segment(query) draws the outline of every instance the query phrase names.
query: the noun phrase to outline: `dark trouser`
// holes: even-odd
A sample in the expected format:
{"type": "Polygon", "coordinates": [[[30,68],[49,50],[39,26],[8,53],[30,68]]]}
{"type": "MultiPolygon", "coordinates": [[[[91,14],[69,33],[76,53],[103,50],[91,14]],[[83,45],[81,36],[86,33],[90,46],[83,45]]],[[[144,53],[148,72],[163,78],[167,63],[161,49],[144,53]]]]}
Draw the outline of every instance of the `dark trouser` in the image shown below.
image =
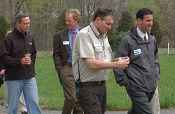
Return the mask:
{"type": "Polygon", "coordinates": [[[83,112],[78,103],[78,101],[76,95],[75,81],[72,73],[72,67],[67,65],[65,66],[64,67],[61,72],[60,79],[61,82],[63,86],[64,96],[65,100],[64,98],[64,104],[62,114],[71,114],[73,111],[73,114],[83,114],[83,112]]]}
{"type": "Polygon", "coordinates": [[[141,92],[136,91],[138,92],[135,91],[127,90],[129,96],[132,102],[132,107],[128,112],[128,114],[153,114],[151,102],[151,100],[154,94],[154,92],[152,92],[148,93],[144,92],[139,91],[141,92]]]}
{"type": "Polygon", "coordinates": [[[83,108],[84,114],[104,114],[106,109],[106,91],[105,82],[103,81],[102,83],[90,82],[85,82],[80,84],[79,97],[81,107],[83,108]]]}

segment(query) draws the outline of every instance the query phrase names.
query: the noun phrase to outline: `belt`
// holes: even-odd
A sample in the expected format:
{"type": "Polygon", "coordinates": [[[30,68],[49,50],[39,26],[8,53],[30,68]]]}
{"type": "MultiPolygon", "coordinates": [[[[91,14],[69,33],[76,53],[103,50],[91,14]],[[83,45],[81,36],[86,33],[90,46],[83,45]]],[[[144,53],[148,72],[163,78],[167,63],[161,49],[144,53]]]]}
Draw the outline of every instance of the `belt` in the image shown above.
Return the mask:
{"type": "Polygon", "coordinates": [[[90,82],[80,82],[80,86],[100,86],[105,84],[105,81],[94,81],[90,82]]]}
{"type": "Polygon", "coordinates": [[[65,66],[72,67],[72,64],[66,63],[68,64],[63,65],[65,66]]]}

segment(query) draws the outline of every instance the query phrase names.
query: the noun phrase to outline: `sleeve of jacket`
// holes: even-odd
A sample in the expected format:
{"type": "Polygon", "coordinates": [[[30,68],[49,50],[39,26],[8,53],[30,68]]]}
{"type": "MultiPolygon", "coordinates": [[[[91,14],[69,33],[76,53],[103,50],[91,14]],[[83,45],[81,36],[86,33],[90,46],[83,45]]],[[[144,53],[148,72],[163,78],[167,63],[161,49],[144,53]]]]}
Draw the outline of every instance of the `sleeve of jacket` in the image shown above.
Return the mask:
{"type": "MultiPolygon", "coordinates": [[[[121,86],[127,86],[128,82],[128,77],[127,79],[126,71],[124,70],[116,69],[112,70],[114,71],[114,74],[116,82],[121,86]]],[[[115,57],[122,57],[129,56],[129,49],[127,37],[124,37],[121,41],[117,52],[114,53],[116,54],[115,57]]]]}
{"type": "Polygon", "coordinates": [[[0,51],[0,54],[3,60],[5,65],[10,66],[16,66],[21,65],[20,62],[20,57],[12,57],[11,55],[11,51],[13,47],[12,44],[13,46],[11,39],[10,40],[7,36],[7,39],[6,37],[2,44],[0,51]]]}
{"type": "Polygon", "coordinates": [[[32,64],[35,65],[36,58],[37,52],[34,39],[32,39],[32,45],[33,43],[31,56],[32,60],[32,64]]]}
{"type": "Polygon", "coordinates": [[[62,64],[61,63],[60,52],[61,54],[60,50],[61,52],[60,48],[61,50],[60,46],[61,46],[60,42],[61,44],[60,36],[61,35],[57,34],[55,36],[54,34],[53,43],[53,57],[55,68],[58,74],[59,74],[62,64]]]}

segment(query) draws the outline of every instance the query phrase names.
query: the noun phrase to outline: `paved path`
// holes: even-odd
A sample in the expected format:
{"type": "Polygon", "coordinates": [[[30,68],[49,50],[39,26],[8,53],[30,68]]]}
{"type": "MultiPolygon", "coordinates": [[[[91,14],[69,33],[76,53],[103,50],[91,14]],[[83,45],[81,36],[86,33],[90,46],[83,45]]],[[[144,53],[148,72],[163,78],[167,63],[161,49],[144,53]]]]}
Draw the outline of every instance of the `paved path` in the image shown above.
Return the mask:
{"type": "MultiPolygon", "coordinates": [[[[175,109],[167,109],[169,110],[165,109],[167,110],[161,110],[161,113],[159,114],[175,114],[175,109]]],[[[108,111],[104,114],[127,114],[127,112],[125,111],[108,111]]],[[[61,112],[59,111],[44,111],[43,114],[61,114],[61,112]]]]}
{"type": "MultiPolygon", "coordinates": [[[[161,113],[159,114],[175,114],[175,109],[165,109],[161,110],[161,113]]],[[[46,110],[42,110],[42,114],[61,114],[61,111],[52,111],[46,110]]],[[[107,111],[106,114],[127,114],[127,112],[125,111],[107,111]]],[[[0,105],[0,114],[8,114],[6,112],[6,108],[4,106],[0,105]]],[[[19,112],[18,114],[20,114],[19,112]]]]}

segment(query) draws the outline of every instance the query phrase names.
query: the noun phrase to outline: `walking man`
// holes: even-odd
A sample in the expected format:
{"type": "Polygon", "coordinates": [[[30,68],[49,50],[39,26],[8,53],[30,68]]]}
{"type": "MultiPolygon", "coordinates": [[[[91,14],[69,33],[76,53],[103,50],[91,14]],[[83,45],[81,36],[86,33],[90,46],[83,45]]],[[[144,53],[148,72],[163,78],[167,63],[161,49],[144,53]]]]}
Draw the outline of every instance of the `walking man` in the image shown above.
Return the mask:
{"type": "MultiPolygon", "coordinates": [[[[125,70],[119,70],[117,69],[113,72],[115,73],[117,82],[121,85],[125,85],[128,94],[132,102],[132,107],[128,112],[128,114],[153,114],[152,104],[151,101],[154,95],[154,94],[157,95],[157,91],[155,92],[159,78],[159,70],[160,72],[158,57],[158,49],[155,37],[150,33],[153,23],[153,12],[149,9],[145,8],[141,8],[136,14],[136,27],[133,27],[127,35],[123,38],[119,47],[118,54],[118,56],[128,56],[130,59],[130,63],[127,69],[125,70]]],[[[157,99],[156,103],[159,100],[157,99]]]]}
{"type": "Polygon", "coordinates": [[[63,109],[62,114],[71,114],[72,111],[73,113],[74,114],[82,114],[82,111],[79,105],[78,106],[78,101],[76,96],[76,92],[75,81],[73,76],[72,67],[72,51],[74,44],[75,39],[78,32],[79,32],[80,26],[79,28],[80,17],[80,13],[78,9],[70,9],[65,11],[65,23],[67,28],[60,32],[56,34],[55,33],[53,44],[53,56],[56,70],[58,74],[58,76],[63,87],[64,95],[64,105],[63,109]]]}
{"type": "Polygon", "coordinates": [[[31,36],[31,35],[28,30],[29,30],[30,24],[30,17],[27,15],[21,13],[16,16],[15,21],[15,26],[13,31],[7,35],[0,50],[0,54],[4,62],[5,67],[6,71],[5,82],[6,80],[8,95],[8,114],[17,114],[17,113],[19,98],[20,97],[22,92],[23,92],[25,101],[26,102],[27,110],[29,114],[41,114],[40,108],[39,107],[39,103],[37,85],[35,77],[35,72],[34,65],[35,67],[36,50],[35,46],[34,41],[31,36]]]}
{"type": "Polygon", "coordinates": [[[78,33],[74,49],[73,50],[73,70],[75,78],[79,87],[79,96],[80,104],[82,107],[85,114],[104,114],[106,109],[106,92],[105,81],[107,78],[107,74],[106,69],[119,68],[123,69],[127,67],[129,62],[129,60],[126,56],[127,59],[116,59],[116,61],[111,61],[111,52],[112,54],[111,48],[108,41],[107,32],[112,29],[111,28],[114,21],[113,22],[112,10],[108,9],[101,9],[101,8],[96,10],[94,14],[93,21],[88,26],[84,28],[78,33]]]}

